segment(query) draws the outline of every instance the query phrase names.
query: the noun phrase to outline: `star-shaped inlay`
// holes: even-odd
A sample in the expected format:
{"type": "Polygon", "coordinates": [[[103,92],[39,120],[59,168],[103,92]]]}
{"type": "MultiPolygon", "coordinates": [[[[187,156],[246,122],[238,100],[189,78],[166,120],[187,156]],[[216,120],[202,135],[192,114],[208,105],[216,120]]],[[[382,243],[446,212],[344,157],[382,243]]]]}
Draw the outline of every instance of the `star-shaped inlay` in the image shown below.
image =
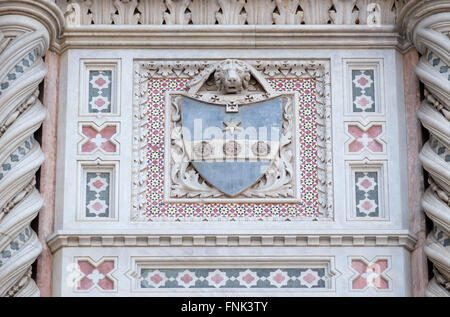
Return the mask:
{"type": "Polygon", "coordinates": [[[228,122],[223,122],[223,123],[225,126],[226,127],[222,130],[225,132],[230,132],[230,134],[234,134],[236,130],[237,132],[242,131],[242,128],[239,127],[241,123],[242,122],[233,122],[233,119],[232,119],[228,122]]]}

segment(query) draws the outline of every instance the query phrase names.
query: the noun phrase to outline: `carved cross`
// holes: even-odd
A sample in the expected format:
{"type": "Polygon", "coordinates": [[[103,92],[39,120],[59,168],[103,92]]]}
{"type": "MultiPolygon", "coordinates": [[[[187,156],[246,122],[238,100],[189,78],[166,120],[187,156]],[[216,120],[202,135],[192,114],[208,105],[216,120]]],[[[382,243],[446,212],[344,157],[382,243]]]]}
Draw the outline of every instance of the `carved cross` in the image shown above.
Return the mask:
{"type": "Polygon", "coordinates": [[[239,105],[235,102],[230,102],[226,104],[226,112],[230,112],[235,113],[239,112],[239,105]]]}

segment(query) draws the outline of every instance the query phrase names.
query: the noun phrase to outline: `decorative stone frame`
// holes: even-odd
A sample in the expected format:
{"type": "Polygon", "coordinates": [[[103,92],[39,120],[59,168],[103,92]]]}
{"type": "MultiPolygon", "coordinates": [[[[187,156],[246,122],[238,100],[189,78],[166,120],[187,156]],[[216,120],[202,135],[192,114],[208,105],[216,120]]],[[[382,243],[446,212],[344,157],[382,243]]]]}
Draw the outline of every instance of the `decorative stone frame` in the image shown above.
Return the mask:
{"type": "MultiPolygon", "coordinates": [[[[106,261],[112,261],[114,264],[114,268],[108,273],[104,276],[106,277],[114,282],[114,289],[110,290],[99,290],[100,292],[105,293],[118,293],[118,284],[119,280],[112,274],[118,270],[117,264],[118,258],[114,256],[99,257],[98,261],[95,261],[92,257],[86,256],[74,256],[72,265],[76,265],[80,261],[85,261],[89,262],[92,266],[96,267],[106,261]]],[[[81,273],[76,271],[79,270],[79,267],[74,267],[73,270],[75,271],[71,272],[72,276],[77,278],[72,282],[76,282],[73,286],[73,293],[84,293],[86,294],[91,292],[91,290],[95,288],[98,289],[97,285],[93,285],[90,289],[86,290],[78,290],[77,285],[79,281],[80,276],[76,276],[81,273]]]]}
{"type": "Polygon", "coordinates": [[[347,217],[347,221],[390,221],[390,217],[388,205],[389,199],[388,181],[387,177],[388,173],[387,161],[371,161],[365,160],[346,161],[346,180],[347,188],[346,186],[347,217]],[[359,172],[371,172],[375,171],[378,172],[378,185],[379,215],[378,217],[356,217],[355,214],[356,207],[355,192],[355,182],[354,173],[359,172]]]}
{"type": "MultiPolygon", "coordinates": [[[[336,268],[335,258],[332,256],[291,256],[265,257],[257,256],[221,257],[187,256],[177,257],[177,262],[173,262],[173,257],[159,257],[130,256],[130,268],[125,274],[130,280],[130,293],[143,293],[160,296],[168,295],[173,296],[183,296],[187,293],[185,288],[176,289],[172,288],[168,289],[159,288],[151,289],[143,289],[139,287],[140,277],[140,273],[142,269],[177,269],[210,269],[243,268],[278,268],[282,269],[303,268],[324,268],[329,282],[323,289],[314,289],[314,291],[321,293],[331,293],[335,292],[336,286],[336,279],[342,274],[336,268]]],[[[232,289],[234,295],[239,294],[238,296],[250,296],[255,295],[255,288],[221,289],[213,289],[218,294],[228,295],[232,289]]],[[[269,288],[279,296],[292,296],[292,292],[304,294],[311,292],[311,288],[269,288]]],[[[204,294],[205,288],[189,288],[189,294],[194,295],[199,295],[204,294]]]]}
{"type": "Polygon", "coordinates": [[[120,101],[121,99],[120,95],[121,91],[121,59],[80,59],[80,65],[79,90],[80,94],[78,110],[78,114],[81,120],[88,117],[94,117],[99,119],[104,116],[113,117],[120,117],[121,113],[120,101]],[[86,108],[89,100],[89,72],[94,70],[103,71],[111,71],[112,76],[111,83],[111,113],[89,113],[86,108]]]}
{"type": "Polygon", "coordinates": [[[376,288],[374,289],[375,293],[389,293],[394,291],[393,283],[393,279],[389,276],[389,272],[390,272],[393,266],[393,260],[391,256],[387,255],[379,255],[369,260],[364,256],[348,256],[348,265],[349,269],[353,274],[348,281],[348,288],[350,292],[356,292],[361,293],[366,292],[369,287],[369,285],[362,289],[352,289],[352,283],[360,274],[351,266],[352,260],[360,260],[366,263],[374,263],[379,260],[386,260],[388,262],[386,271],[383,272],[379,275],[383,278],[389,283],[389,288],[385,289],[381,289],[376,288]]]}
{"type": "MultiPolygon", "coordinates": [[[[299,158],[297,154],[293,159],[292,170],[294,171],[291,179],[287,184],[291,185],[294,193],[292,197],[283,197],[279,195],[280,199],[270,196],[262,197],[258,197],[258,189],[252,189],[253,185],[246,189],[236,197],[227,197],[223,194],[218,197],[211,197],[205,198],[195,197],[191,198],[187,197],[172,197],[170,193],[173,183],[170,176],[173,168],[172,164],[164,164],[164,201],[171,203],[200,203],[204,202],[229,203],[293,203],[301,201],[300,190],[298,185],[299,177],[299,158]],[[250,189],[254,194],[249,196],[245,195],[250,189]]],[[[292,102],[290,106],[289,113],[283,110],[283,117],[290,115],[294,119],[288,120],[284,119],[282,124],[286,123],[292,126],[292,130],[291,143],[283,150],[299,153],[298,128],[299,120],[296,111],[298,108],[298,92],[284,92],[275,94],[277,96],[288,96],[292,102]]],[[[171,132],[175,125],[171,119],[172,111],[172,103],[176,96],[183,96],[178,92],[169,92],[166,93],[165,112],[165,158],[169,158],[171,151],[171,132]]],[[[212,186],[209,190],[216,191],[212,186]]],[[[197,173],[200,179],[202,177],[197,173]]],[[[258,185],[259,181],[255,185],[258,185]]]]}
{"type": "Polygon", "coordinates": [[[94,121],[78,121],[78,132],[80,140],[77,145],[77,154],[81,156],[88,156],[113,157],[120,154],[120,143],[117,139],[121,132],[120,130],[121,126],[120,122],[113,121],[101,120],[103,123],[98,125],[96,120],[94,121]],[[116,146],[116,152],[108,152],[101,148],[102,147],[98,147],[91,152],[83,152],[82,147],[86,142],[90,140],[89,138],[82,133],[82,129],[87,126],[91,127],[99,131],[99,129],[105,128],[109,126],[115,126],[117,132],[111,137],[110,142],[116,146]]]}
{"type": "MultiPolygon", "coordinates": [[[[333,174],[332,151],[332,130],[330,81],[330,65],[328,60],[321,61],[299,60],[278,60],[274,59],[254,60],[244,60],[258,71],[273,78],[315,78],[317,83],[316,92],[317,104],[318,144],[319,176],[319,208],[320,218],[333,218],[333,174]]],[[[132,203],[131,220],[136,221],[146,221],[144,215],[146,203],[146,169],[147,125],[147,87],[149,78],[163,78],[172,73],[181,78],[191,78],[213,63],[215,61],[197,61],[187,60],[183,61],[171,60],[158,61],[135,61],[133,113],[133,140],[132,183],[132,203]]]]}
{"type": "Polygon", "coordinates": [[[344,75],[343,81],[344,85],[344,94],[345,116],[367,119],[367,117],[373,117],[377,116],[382,117],[386,114],[385,105],[384,78],[383,72],[384,68],[384,63],[383,59],[355,59],[343,59],[344,75]],[[375,112],[352,112],[352,106],[353,102],[352,97],[352,70],[373,70],[374,74],[375,109],[375,112]]]}
{"type": "Polygon", "coordinates": [[[382,157],[386,157],[388,150],[388,144],[386,140],[388,136],[386,129],[386,124],[385,120],[381,121],[373,120],[367,119],[369,120],[353,121],[345,121],[344,124],[345,130],[344,134],[347,138],[344,144],[345,148],[344,152],[347,157],[356,157],[362,159],[367,158],[376,159],[382,157]],[[381,126],[382,132],[378,136],[372,139],[383,146],[383,151],[379,152],[373,152],[365,146],[358,152],[350,152],[349,147],[350,143],[354,141],[355,137],[351,135],[348,131],[349,126],[356,126],[362,130],[366,131],[374,126],[381,126]]]}
{"type": "Polygon", "coordinates": [[[88,221],[89,222],[104,222],[119,221],[119,183],[117,180],[117,175],[119,175],[119,163],[116,161],[103,161],[97,160],[95,161],[77,161],[77,171],[78,179],[77,177],[78,198],[79,196],[76,210],[75,221],[80,222],[88,221]],[[110,194],[109,217],[95,217],[91,219],[85,216],[86,204],[86,172],[110,172],[110,184],[109,186],[110,194]]]}

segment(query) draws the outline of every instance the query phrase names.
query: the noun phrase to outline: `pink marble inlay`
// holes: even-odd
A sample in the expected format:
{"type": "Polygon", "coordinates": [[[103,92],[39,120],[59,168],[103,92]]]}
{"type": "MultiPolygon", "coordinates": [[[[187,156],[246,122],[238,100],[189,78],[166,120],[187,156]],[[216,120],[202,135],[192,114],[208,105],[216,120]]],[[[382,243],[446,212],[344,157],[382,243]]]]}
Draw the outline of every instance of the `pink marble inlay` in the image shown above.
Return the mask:
{"type": "Polygon", "coordinates": [[[361,182],[360,183],[361,187],[362,186],[366,189],[370,188],[373,184],[370,180],[366,179],[365,179],[361,182]]]}
{"type": "Polygon", "coordinates": [[[310,273],[306,275],[303,279],[308,283],[312,283],[316,278],[313,274],[310,273]]]}
{"type": "Polygon", "coordinates": [[[98,130],[93,127],[89,125],[83,125],[82,128],[82,134],[88,139],[81,147],[81,151],[86,153],[90,153],[100,148],[104,150],[105,152],[112,153],[116,152],[116,145],[113,141],[113,136],[117,134],[117,129],[115,125],[106,126],[103,130],[98,130]]]}
{"type": "Polygon", "coordinates": [[[110,280],[107,278],[102,278],[97,284],[101,289],[106,290],[113,290],[114,288],[114,282],[110,280]]]}
{"type": "Polygon", "coordinates": [[[373,204],[369,201],[365,201],[361,206],[366,210],[371,210],[373,206],[373,204]]]}
{"type": "Polygon", "coordinates": [[[217,284],[219,284],[224,280],[222,276],[220,275],[222,274],[216,274],[210,279],[217,284]]]}
{"type": "Polygon", "coordinates": [[[388,268],[388,260],[382,259],[375,262],[367,263],[362,260],[352,260],[351,264],[352,268],[359,274],[352,281],[352,289],[357,289],[361,290],[367,287],[372,287],[378,289],[389,289],[389,283],[387,279],[383,276],[383,272],[385,272],[388,268]]]}
{"type": "Polygon", "coordinates": [[[248,284],[250,284],[255,278],[250,274],[246,274],[242,279],[248,284]]]}
{"type": "Polygon", "coordinates": [[[359,260],[353,260],[352,263],[352,268],[356,270],[358,273],[362,274],[366,271],[367,267],[367,266],[363,261],[359,260]]]}
{"type": "Polygon", "coordinates": [[[77,290],[90,290],[93,286],[97,286],[103,290],[114,290],[114,281],[110,279],[107,275],[114,269],[114,261],[110,260],[103,261],[97,266],[95,266],[88,261],[84,260],[79,260],[78,264],[80,271],[83,275],[78,284],[77,290]]]}
{"type": "Polygon", "coordinates": [[[273,280],[280,284],[281,283],[285,280],[285,276],[283,274],[280,273],[276,274],[273,278],[273,280]]]}
{"type": "Polygon", "coordinates": [[[360,86],[365,87],[369,82],[370,81],[365,78],[367,77],[360,77],[357,81],[360,86]]]}
{"type": "Polygon", "coordinates": [[[96,211],[102,210],[104,206],[103,204],[99,202],[95,202],[92,206],[96,211]]]}
{"type": "Polygon", "coordinates": [[[355,289],[364,289],[367,285],[367,280],[364,278],[360,276],[353,280],[352,283],[352,288],[355,289]]]}
{"type": "Polygon", "coordinates": [[[382,125],[375,125],[371,126],[368,130],[362,130],[359,126],[355,125],[348,125],[348,133],[355,139],[349,144],[348,148],[349,152],[360,152],[362,149],[367,148],[373,152],[383,152],[383,146],[376,138],[382,134],[382,125]]]}
{"type": "Polygon", "coordinates": [[[100,180],[96,180],[93,184],[95,188],[99,189],[100,188],[105,184],[101,181],[100,180]]]}
{"type": "Polygon", "coordinates": [[[360,97],[357,102],[361,107],[365,109],[369,104],[372,104],[372,101],[365,97],[360,97]]]}
{"type": "Polygon", "coordinates": [[[190,274],[185,274],[179,279],[182,280],[184,283],[189,284],[193,279],[190,274]]]}
{"type": "Polygon", "coordinates": [[[94,102],[99,108],[102,108],[106,103],[103,99],[99,98],[94,102]]]}
{"type": "Polygon", "coordinates": [[[163,282],[163,278],[158,274],[153,275],[150,279],[156,284],[159,284],[162,280],[163,282]]]}
{"type": "Polygon", "coordinates": [[[104,79],[105,78],[99,77],[96,81],[95,79],[95,83],[100,87],[101,87],[108,82],[104,79]]]}

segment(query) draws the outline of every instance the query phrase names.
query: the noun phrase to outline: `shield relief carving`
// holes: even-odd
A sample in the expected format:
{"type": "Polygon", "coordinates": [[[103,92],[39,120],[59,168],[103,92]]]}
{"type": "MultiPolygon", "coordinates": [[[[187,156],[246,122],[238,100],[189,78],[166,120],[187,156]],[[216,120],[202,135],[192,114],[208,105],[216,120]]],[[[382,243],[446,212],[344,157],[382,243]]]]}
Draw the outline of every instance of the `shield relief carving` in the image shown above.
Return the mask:
{"type": "Polygon", "coordinates": [[[261,73],[244,61],[228,59],[208,66],[189,82],[185,92],[167,92],[166,117],[166,156],[171,161],[166,167],[165,201],[195,201],[212,202],[217,201],[294,202],[300,199],[299,189],[297,183],[298,174],[297,137],[298,117],[295,113],[298,100],[295,93],[276,93],[261,73]]]}

